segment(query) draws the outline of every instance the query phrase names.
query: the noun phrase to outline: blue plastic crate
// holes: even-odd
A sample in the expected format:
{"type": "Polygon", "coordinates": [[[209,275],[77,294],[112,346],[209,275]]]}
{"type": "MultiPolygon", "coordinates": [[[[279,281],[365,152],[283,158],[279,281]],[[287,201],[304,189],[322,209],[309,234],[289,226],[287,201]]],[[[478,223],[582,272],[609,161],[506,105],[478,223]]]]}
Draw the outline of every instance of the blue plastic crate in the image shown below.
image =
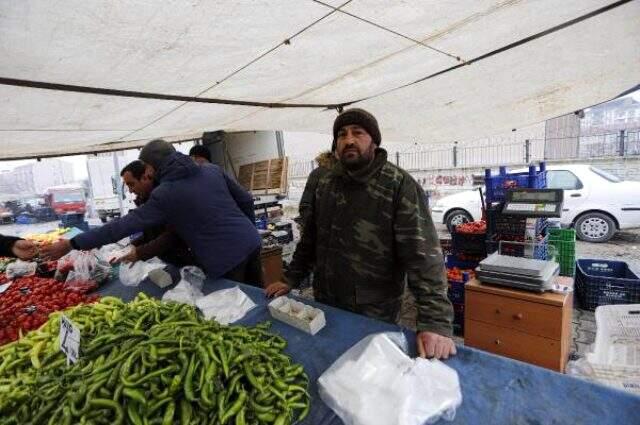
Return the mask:
{"type": "Polygon", "coordinates": [[[460,233],[456,232],[455,227],[454,227],[451,232],[453,253],[457,255],[462,255],[484,257],[487,255],[486,248],[486,233],[478,234],[460,233]]]}
{"type": "Polygon", "coordinates": [[[476,261],[464,260],[459,259],[456,255],[447,255],[445,261],[446,268],[450,269],[456,267],[460,269],[475,269],[478,265],[480,260],[476,261]]]}
{"type": "Polygon", "coordinates": [[[61,224],[65,227],[71,227],[75,226],[84,222],[84,214],[66,214],[61,216],[60,221],[61,219],[61,224]]]}
{"type": "Polygon", "coordinates": [[[534,165],[529,166],[529,171],[521,173],[508,173],[507,168],[503,166],[499,168],[499,175],[492,176],[491,169],[485,169],[485,184],[486,188],[485,197],[487,204],[498,202],[504,202],[506,191],[513,188],[528,188],[539,189],[546,188],[546,166],[544,162],[541,162],[538,172],[534,165]]]}
{"type": "Polygon", "coordinates": [[[600,305],[623,304],[631,304],[640,303],[640,278],[631,270],[626,262],[594,259],[579,259],[577,263],[577,268],[575,286],[576,298],[581,309],[593,310],[600,305]]]}

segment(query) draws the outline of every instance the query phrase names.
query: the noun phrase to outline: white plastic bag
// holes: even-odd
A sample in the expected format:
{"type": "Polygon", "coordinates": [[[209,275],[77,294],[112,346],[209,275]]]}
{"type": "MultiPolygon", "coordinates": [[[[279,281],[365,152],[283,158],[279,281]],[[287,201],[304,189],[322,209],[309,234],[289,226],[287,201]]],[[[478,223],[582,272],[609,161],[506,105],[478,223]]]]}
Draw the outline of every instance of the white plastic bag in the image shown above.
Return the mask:
{"type": "Polygon", "coordinates": [[[24,276],[30,276],[35,274],[37,267],[37,263],[33,262],[29,262],[23,261],[18,259],[7,266],[5,271],[7,279],[12,279],[24,276]]]}
{"type": "Polygon", "coordinates": [[[228,324],[239,320],[245,316],[247,312],[256,307],[256,305],[237,285],[236,287],[217,291],[210,294],[197,300],[196,305],[202,312],[205,318],[209,320],[213,318],[221,324],[228,324]]]}
{"type": "Polygon", "coordinates": [[[165,293],[162,298],[163,301],[174,301],[195,306],[197,300],[203,297],[202,289],[204,280],[206,276],[202,270],[194,266],[187,266],[180,269],[181,280],[174,288],[166,292],[165,293]]]}
{"type": "Polygon", "coordinates": [[[366,337],[342,355],[318,380],[320,396],[327,405],[334,410],[346,425],[421,425],[427,423],[433,423],[440,419],[451,420],[455,417],[455,411],[462,401],[462,397],[457,372],[438,360],[413,359],[407,356],[394,340],[399,334],[380,333],[366,337]]]}
{"type": "Polygon", "coordinates": [[[138,286],[144,279],[146,272],[143,260],[131,263],[121,263],[119,270],[119,278],[122,284],[126,286],[138,286]]]}
{"type": "Polygon", "coordinates": [[[181,280],[174,288],[166,292],[165,293],[162,298],[163,301],[172,301],[190,305],[195,306],[197,300],[203,297],[202,292],[197,288],[193,286],[185,280],[181,280]]]}
{"type": "Polygon", "coordinates": [[[155,257],[147,261],[138,261],[131,263],[120,263],[119,278],[123,285],[128,286],[138,286],[148,275],[153,270],[165,267],[165,264],[155,257]]]}

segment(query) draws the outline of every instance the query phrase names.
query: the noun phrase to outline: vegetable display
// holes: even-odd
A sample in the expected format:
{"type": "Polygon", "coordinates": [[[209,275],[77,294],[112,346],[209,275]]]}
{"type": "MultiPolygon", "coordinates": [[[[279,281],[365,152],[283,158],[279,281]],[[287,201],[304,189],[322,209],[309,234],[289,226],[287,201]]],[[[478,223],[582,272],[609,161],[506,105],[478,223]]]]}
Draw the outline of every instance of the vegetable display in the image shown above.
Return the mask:
{"type": "Polygon", "coordinates": [[[100,302],[68,309],[65,313],[81,330],[81,352],[79,361],[70,367],[57,347],[61,313],[53,313],[46,325],[21,339],[0,349],[0,423],[9,424],[163,424],[266,424],[285,425],[304,419],[310,409],[310,398],[307,390],[308,378],[301,365],[295,364],[282,352],[287,342],[281,337],[268,332],[269,322],[252,327],[225,326],[201,318],[192,306],[174,303],[164,303],[141,295],[127,305],[117,298],[104,297],[100,302]]]}
{"type": "Polygon", "coordinates": [[[464,282],[464,273],[468,273],[468,280],[472,279],[476,276],[474,270],[470,269],[462,269],[457,267],[447,268],[447,277],[448,281],[453,282],[464,282]]]}
{"type": "Polygon", "coordinates": [[[17,260],[15,259],[17,258],[9,257],[0,257],[0,273],[4,273],[8,265],[17,260]]]}
{"type": "Polygon", "coordinates": [[[25,235],[24,238],[44,245],[51,244],[56,242],[60,239],[62,235],[68,232],[72,228],[59,228],[46,233],[34,233],[25,235]]]}
{"type": "Polygon", "coordinates": [[[86,295],[86,293],[95,288],[95,284],[78,285],[71,288],[54,279],[30,276],[15,279],[9,288],[4,292],[0,294],[0,346],[8,342],[18,339],[19,335],[31,330],[36,329],[46,322],[50,313],[82,303],[91,303],[98,299],[98,295],[86,295]]]}
{"type": "Polygon", "coordinates": [[[481,221],[477,221],[465,223],[456,226],[456,233],[473,234],[482,234],[487,232],[487,225],[485,221],[479,220],[481,221]]]}

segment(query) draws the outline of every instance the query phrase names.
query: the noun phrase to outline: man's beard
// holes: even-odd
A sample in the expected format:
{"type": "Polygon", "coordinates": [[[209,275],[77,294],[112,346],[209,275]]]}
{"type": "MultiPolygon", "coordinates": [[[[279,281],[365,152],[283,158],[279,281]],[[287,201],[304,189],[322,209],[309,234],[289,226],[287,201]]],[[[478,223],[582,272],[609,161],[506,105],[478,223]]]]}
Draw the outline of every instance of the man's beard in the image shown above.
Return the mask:
{"type": "Polygon", "coordinates": [[[347,170],[352,172],[357,171],[364,168],[370,164],[373,158],[366,155],[364,155],[359,152],[356,158],[347,159],[347,157],[343,155],[340,159],[340,161],[347,170]]]}

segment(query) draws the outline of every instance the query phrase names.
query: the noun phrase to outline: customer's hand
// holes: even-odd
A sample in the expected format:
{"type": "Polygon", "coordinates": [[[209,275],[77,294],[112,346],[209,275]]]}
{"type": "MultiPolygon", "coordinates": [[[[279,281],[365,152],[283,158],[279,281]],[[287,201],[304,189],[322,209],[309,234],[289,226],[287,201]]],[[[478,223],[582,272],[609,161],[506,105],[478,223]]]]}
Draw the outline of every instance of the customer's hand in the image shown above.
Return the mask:
{"type": "Polygon", "coordinates": [[[266,296],[270,298],[280,296],[286,294],[290,292],[291,288],[290,286],[283,282],[278,281],[268,285],[265,289],[266,296]]]}
{"type": "Polygon", "coordinates": [[[61,240],[55,243],[49,245],[45,245],[40,248],[40,256],[45,260],[56,260],[58,259],[72,250],[72,247],[70,241],[65,239],[61,239],[61,240]]]}
{"type": "Polygon", "coordinates": [[[37,247],[32,241],[28,240],[18,240],[14,242],[11,250],[14,255],[18,258],[22,260],[31,260],[35,255],[37,251],[37,247]]]}
{"type": "Polygon", "coordinates": [[[448,359],[449,355],[456,355],[456,348],[452,339],[432,332],[424,331],[417,333],[417,346],[419,355],[423,358],[448,359]]]}
{"type": "Polygon", "coordinates": [[[141,259],[138,256],[137,251],[135,246],[132,246],[129,252],[123,256],[118,258],[113,259],[111,262],[112,264],[127,263],[133,263],[141,259]]]}

